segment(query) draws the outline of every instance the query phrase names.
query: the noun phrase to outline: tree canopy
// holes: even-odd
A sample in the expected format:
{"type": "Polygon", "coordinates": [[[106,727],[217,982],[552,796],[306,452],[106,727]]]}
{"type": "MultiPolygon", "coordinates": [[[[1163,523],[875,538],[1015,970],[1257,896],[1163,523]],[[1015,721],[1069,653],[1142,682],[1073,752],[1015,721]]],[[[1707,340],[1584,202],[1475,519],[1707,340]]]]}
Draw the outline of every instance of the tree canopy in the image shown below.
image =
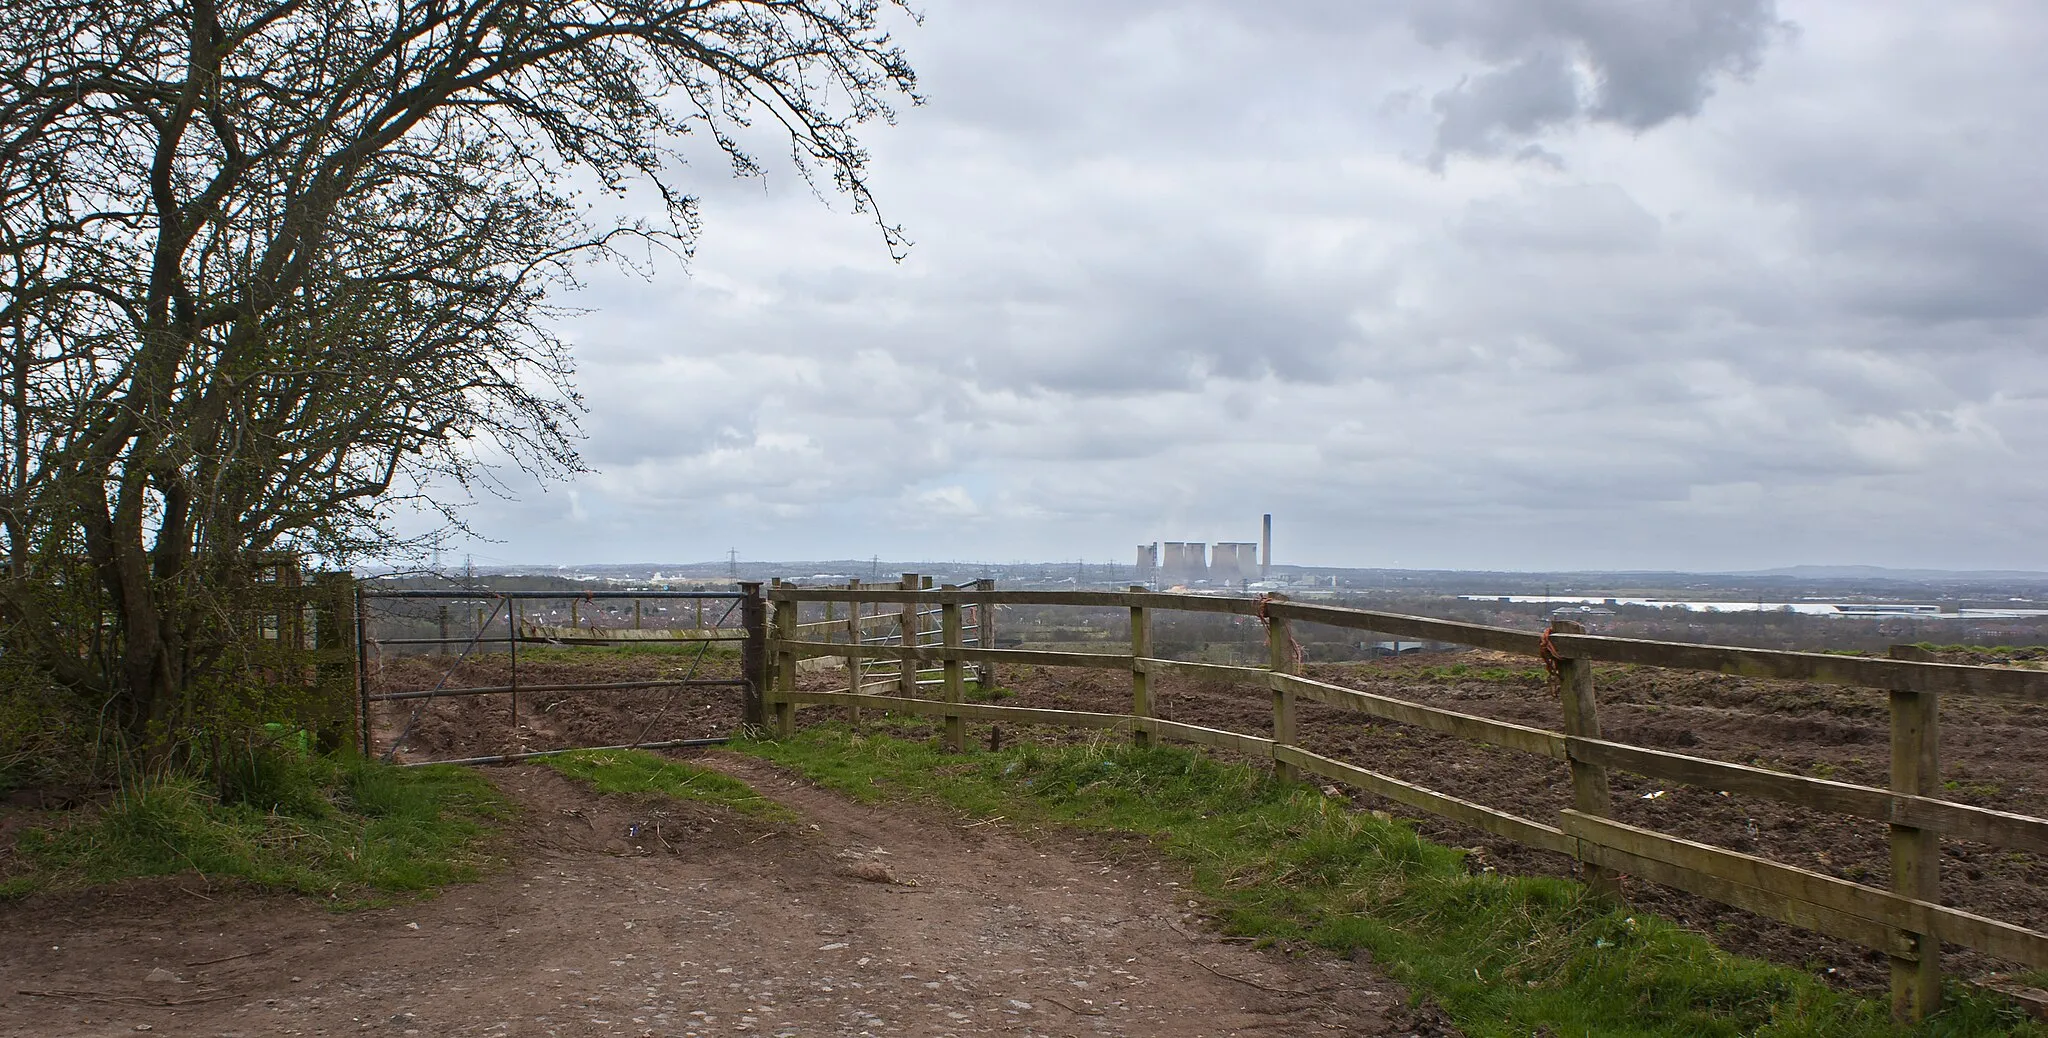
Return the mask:
{"type": "Polygon", "coordinates": [[[341,561],[392,546],[394,501],[445,507],[432,491],[477,479],[482,448],[551,474],[577,469],[573,359],[551,323],[576,263],[641,245],[687,253],[698,222],[697,203],[680,179],[691,139],[744,175],[765,170],[751,141],[786,140],[796,171],[874,218],[892,251],[905,239],[877,215],[857,130],[916,97],[914,72],[884,25],[896,0],[186,0],[16,0],[0,23],[0,543],[0,615],[8,654],[111,714],[138,740],[166,746],[196,721],[187,691],[226,652],[228,597],[267,553],[287,548],[341,561]],[[653,198],[649,219],[597,221],[578,189],[653,198]]]}

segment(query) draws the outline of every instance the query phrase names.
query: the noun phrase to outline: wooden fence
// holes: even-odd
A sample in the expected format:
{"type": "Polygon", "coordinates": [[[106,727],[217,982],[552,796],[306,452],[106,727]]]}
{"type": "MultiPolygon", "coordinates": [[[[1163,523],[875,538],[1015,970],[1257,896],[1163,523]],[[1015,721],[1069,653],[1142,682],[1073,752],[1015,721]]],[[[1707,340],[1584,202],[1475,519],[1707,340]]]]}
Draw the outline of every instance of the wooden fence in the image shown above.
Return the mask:
{"type": "Polygon", "coordinates": [[[1231,598],[1149,592],[930,590],[908,578],[900,587],[772,588],[763,706],[782,734],[793,733],[798,706],[823,705],[940,717],[948,747],[962,749],[966,719],[1130,731],[1139,745],[1164,737],[1270,758],[1283,778],[1312,773],[1527,845],[1572,856],[1595,890],[1611,891],[1615,873],[1634,876],[1879,950],[1891,958],[1894,1013],[1917,1020],[1940,1003],[1940,941],[2048,970],[2048,934],[1939,903],[1940,836],[2048,853],[2048,820],[1940,799],[1938,702],[1943,695],[2048,704],[2048,673],[1935,663],[1594,636],[1561,621],[1542,633],[1286,600],[1231,598]],[[1865,787],[1602,739],[1592,665],[1598,661],[1870,688],[1890,695],[1891,787],[1865,787]],[[1415,639],[1455,643],[1544,659],[1559,672],[1559,730],[1533,728],[1301,677],[1289,626],[1312,623],[1415,639]],[[1614,821],[1607,778],[1608,768],[1889,823],[1893,865],[1891,890],[1863,884],[1614,821]],[[1302,699],[1567,763],[1574,804],[1549,823],[1505,812],[1296,746],[1296,702],[1302,699]],[[1051,652],[963,645],[963,608],[987,617],[1002,604],[1129,608],[1131,633],[1128,653],[1051,652]],[[964,665],[1005,663],[1127,671],[1131,682],[1131,710],[1117,714],[964,703],[964,665]],[[1266,688],[1272,698],[1272,732],[1255,736],[1153,717],[1150,681],[1159,674],[1225,676],[1266,688]],[[1269,668],[1188,663],[1154,657],[1150,649],[1151,618],[1162,609],[1258,617],[1268,628],[1269,668]],[[877,645],[808,636],[828,629],[796,622],[801,603],[848,604],[852,631],[862,629],[862,606],[890,606],[901,631],[926,606],[940,615],[938,644],[877,645]],[[940,700],[917,697],[918,682],[863,683],[863,660],[891,660],[907,675],[923,663],[938,664],[940,700]],[[850,680],[845,691],[798,691],[794,685],[800,659],[830,656],[848,660],[850,680]]]}
{"type": "MultiPolygon", "coordinates": [[[[800,610],[792,629],[800,639],[872,646],[897,646],[899,650],[870,665],[870,657],[846,653],[798,660],[798,670],[834,669],[843,666],[849,674],[848,689],[861,692],[894,688],[912,695],[916,688],[943,685],[943,667],[922,668],[916,659],[907,660],[899,647],[906,645],[929,647],[943,646],[945,607],[888,607],[859,598],[845,603],[845,616],[839,616],[839,600],[821,602],[822,619],[805,622],[800,610]]],[[[994,647],[995,609],[984,597],[995,589],[993,580],[978,580],[971,587],[980,593],[964,605],[958,635],[961,648],[994,647]]],[[[902,590],[932,590],[934,581],[928,576],[906,572],[898,583],[865,585],[871,588],[902,590]]],[[[996,682],[996,664],[978,660],[977,680],[986,686],[996,682]]],[[[863,583],[854,579],[847,584],[811,589],[861,591],[863,583]]],[[[938,590],[952,592],[969,591],[969,585],[950,585],[938,590]]],[[[771,587],[780,588],[792,586],[778,580],[771,587]]]]}

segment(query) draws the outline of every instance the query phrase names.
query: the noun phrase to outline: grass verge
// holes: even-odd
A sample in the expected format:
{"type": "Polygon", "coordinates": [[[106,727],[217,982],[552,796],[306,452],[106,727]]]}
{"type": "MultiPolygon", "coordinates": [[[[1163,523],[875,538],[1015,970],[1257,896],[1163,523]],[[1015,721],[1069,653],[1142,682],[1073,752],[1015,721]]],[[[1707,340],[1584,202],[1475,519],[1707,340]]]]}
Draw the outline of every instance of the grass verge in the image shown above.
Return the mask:
{"type": "Polygon", "coordinates": [[[0,887],[0,898],[20,897],[35,891],[97,886],[129,878],[195,872],[323,898],[337,908],[383,903],[393,895],[474,879],[491,863],[488,842],[511,808],[492,786],[473,770],[449,766],[408,769],[366,761],[292,756],[270,760],[255,781],[245,781],[226,800],[195,779],[154,779],[119,791],[106,804],[20,832],[0,887]]]}
{"type": "Polygon", "coordinates": [[[1729,955],[1695,932],[1591,897],[1580,884],[1553,878],[1473,874],[1458,851],[1425,841],[1405,824],[1376,817],[1303,785],[1274,783],[1265,773],[1178,748],[1133,749],[1120,740],[1051,749],[1029,745],[996,753],[943,754],[932,742],[852,733],[832,726],[809,729],[790,740],[737,743],[732,748],[783,764],[858,799],[874,801],[906,796],[933,799],[971,814],[1137,834],[1190,868],[1197,889],[1233,934],[1371,955],[1391,976],[1442,1006],[1469,1035],[1736,1036],[1835,1038],[1905,1034],[1936,1036],[2044,1035],[2020,1010],[1959,989],[1950,993],[1949,1009],[1910,1031],[1893,1027],[1886,1004],[1833,989],[1804,971],[1729,955]]]}
{"type": "Polygon", "coordinates": [[[690,641],[685,640],[663,641],[651,640],[608,645],[522,645],[517,652],[521,661],[531,663],[587,663],[593,660],[628,659],[665,656],[695,658],[702,654],[705,666],[735,663],[740,659],[740,650],[730,647],[737,643],[690,641]]]}
{"type": "Polygon", "coordinates": [[[589,783],[597,792],[615,794],[654,794],[718,805],[768,821],[795,822],[798,817],[786,807],[759,794],[740,779],[640,750],[588,750],[542,758],[541,762],[563,775],[589,783]]]}

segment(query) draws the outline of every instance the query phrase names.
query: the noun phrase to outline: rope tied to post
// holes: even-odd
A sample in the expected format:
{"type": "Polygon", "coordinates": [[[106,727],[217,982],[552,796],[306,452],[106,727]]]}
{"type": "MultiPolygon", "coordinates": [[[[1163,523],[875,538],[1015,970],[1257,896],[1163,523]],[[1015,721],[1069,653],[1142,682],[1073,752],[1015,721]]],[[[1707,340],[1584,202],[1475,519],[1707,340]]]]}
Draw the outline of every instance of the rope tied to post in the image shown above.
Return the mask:
{"type": "MultiPolygon", "coordinates": [[[[1274,620],[1267,611],[1270,603],[1284,600],[1269,592],[1259,599],[1256,613],[1257,619],[1270,631],[1274,620]]],[[[1287,633],[1288,644],[1291,651],[1294,664],[1294,670],[1297,674],[1305,668],[1305,649],[1293,636],[1290,629],[1287,633]]]]}

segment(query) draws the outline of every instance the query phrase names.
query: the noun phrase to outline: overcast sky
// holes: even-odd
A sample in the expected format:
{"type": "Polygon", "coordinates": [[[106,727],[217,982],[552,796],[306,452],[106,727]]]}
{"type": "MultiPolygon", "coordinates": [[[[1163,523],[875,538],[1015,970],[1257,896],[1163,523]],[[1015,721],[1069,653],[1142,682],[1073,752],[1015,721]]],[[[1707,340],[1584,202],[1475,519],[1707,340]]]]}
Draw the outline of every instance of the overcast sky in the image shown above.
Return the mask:
{"type": "Polygon", "coordinates": [[[1276,562],[1422,568],[1760,568],[1802,563],[2048,570],[2048,151],[2037,139],[2048,122],[2048,10],[2036,0],[1299,0],[1275,3],[928,0],[924,25],[901,32],[931,103],[869,133],[877,192],[917,245],[899,265],[872,225],[780,169],[757,181],[698,166],[706,225],[695,261],[639,278],[594,272],[574,324],[592,475],[471,508],[478,561],[593,562],[836,558],[1131,561],[1134,544],[1159,540],[1256,540],[1260,512],[1276,513],[1276,562]]]}

